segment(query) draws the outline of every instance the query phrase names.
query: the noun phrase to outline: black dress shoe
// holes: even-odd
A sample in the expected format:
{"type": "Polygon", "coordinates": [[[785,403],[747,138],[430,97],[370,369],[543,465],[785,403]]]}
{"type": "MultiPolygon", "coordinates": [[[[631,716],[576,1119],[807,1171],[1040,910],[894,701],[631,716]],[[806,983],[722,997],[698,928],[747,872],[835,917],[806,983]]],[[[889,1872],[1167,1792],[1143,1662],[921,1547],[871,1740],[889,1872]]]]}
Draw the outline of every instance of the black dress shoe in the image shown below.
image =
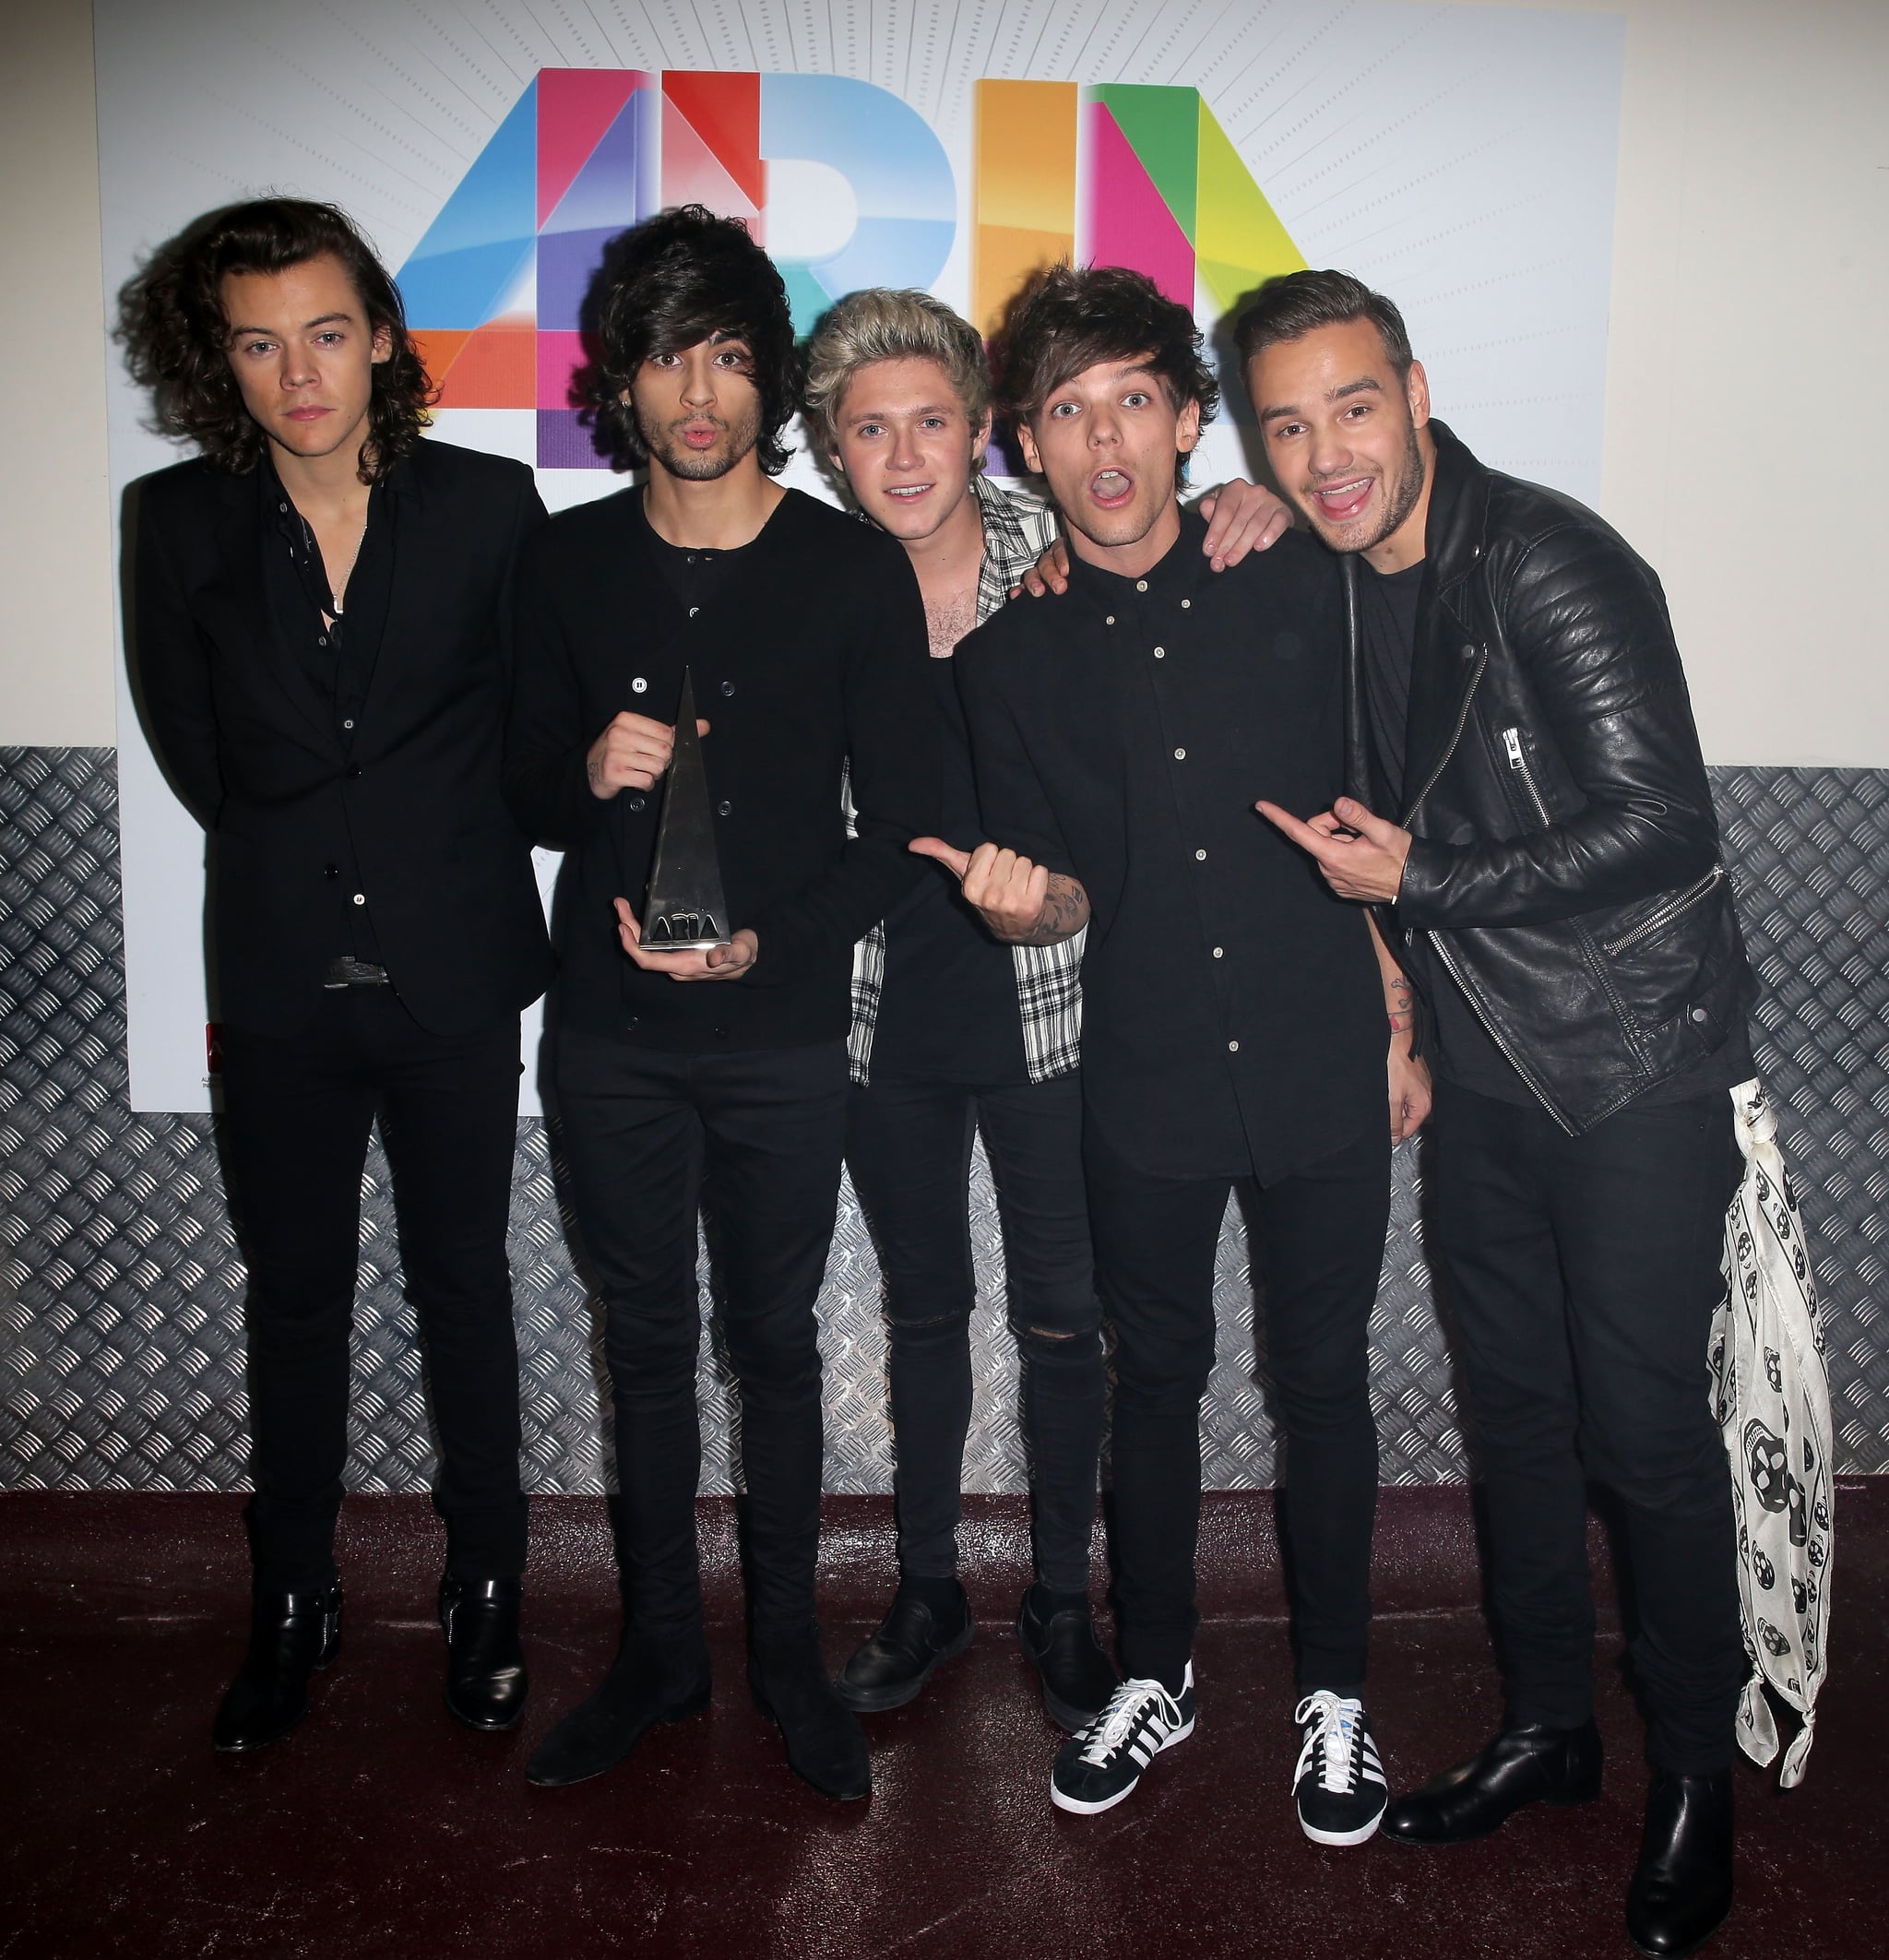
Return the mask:
{"type": "Polygon", "coordinates": [[[446,1640],[448,1658],[445,1697],[449,1711],[468,1726],[489,1732],[510,1728],[522,1716],[529,1685],[517,1627],[523,1586],[518,1579],[468,1580],[447,1575],[441,1580],[438,1613],[446,1640]]]}
{"type": "Polygon", "coordinates": [[[223,1752],[257,1750],[286,1736],[307,1712],[307,1681],[313,1670],[328,1666],[338,1651],[342,1619],[342,1592],[339,1583],[321,1589],[289,1593],[258,1594],[254,1599],[249,1646],[245,1659],[223,1698],[213,1725],[213,1746],[223,1752]]]}
{"type": "Polygon", "coordinates": [[[1629,1938],[1640,1953],[1668,1960],[1693,1953],[1715,1933],[1731,1910],[1733,1889],[1733,1788],[1730,1770],[1706,1776],[1682,1776],[1656,1770],[1649,1788],[1639,1859],[1626,1898],[1626,1922],[1629,1938]]]}
{"type": "Polygon", "coordinates": [[[1537,1800],[1554,1805],[1578,1805],[1597,1799],[1600,1788],[1602,1752],[1598,1730],[1591,1719],[1578,1728],[1562,1730],[1534,1724],[1504,1728],[1476,1757],[1432,1779],[1415,1792],[1390,1804],[1380,1827],[1384,1835],[1408,1844],[1436,1846],[1467,1842],[1491,1835],[1517,1810],[1537,1800]]]}
{"type": "Polygon", "coordinates": [[[525,1772],[528,1781],[542,1787],[564,1787],[601,1774],[624,1759],[656,1722],[680,1722],[702,1711],[709,1703],[711,1680],[708,1652],[699,1631],[674,1638],[654,1638],[632,1629],[625,1633],[612,1669],[599,1690],[558,1721],[530,1757],[525,1772]]]}
{"type": "Polygon", "coordinates": [[[853,1654],[833,1688],[844,1705],[861,1714],[888,1711],[912,1701],[939,1664],[967,1649],[973,1638],[974,1627],[968,1598],[959,1586],[956,1611],[939,1617],[929,1605],[902,1586],[876,1632],[853,1654]]]}
{"type": "Polygon", "coordinates": [[[1087,1603],[1045,1612],[1047,1602],[1040,1586],[1032,1586],[1022,1598],[1017,1623],[1018,1641],[1041,1678],[1045,1708],[1051,1720],[1073,1734],[1089,1724],[1099,1715],[1119,1685],[1119,1676],[1099,1643],[1092,1612],[1087,1603]]]}
{"type": "Polygon", "coordinates": [[[871,1794],[870,1763],[864,1735],[854,1714],[841,1703],[827,1674],[814,1631],[782,1639],[756,1640],[750,1652],[747,1674],[756,1707],[783,1730],[790,1766],[821,1794],[838,1800],[861,1800],[871,1794]]]}

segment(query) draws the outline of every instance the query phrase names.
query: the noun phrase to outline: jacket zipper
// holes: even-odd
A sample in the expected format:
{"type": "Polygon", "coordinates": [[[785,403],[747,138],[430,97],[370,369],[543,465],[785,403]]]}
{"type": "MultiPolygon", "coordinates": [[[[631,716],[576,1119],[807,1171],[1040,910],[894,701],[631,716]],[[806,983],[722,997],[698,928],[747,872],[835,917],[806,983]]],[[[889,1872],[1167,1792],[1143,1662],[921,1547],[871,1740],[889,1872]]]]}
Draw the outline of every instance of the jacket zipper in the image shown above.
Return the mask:
{"type": "Polygon", "coordinates": [[[1626,933],[1612,940],[1602,942],[1602,948],[1609,956],[1614,956],[1644,940],[1707,894],[1726,876],[1723,864],[1715,864],[1708,873],[1626,933]]]}
{"type": "Polygon", "coordinates": [[[1524,753],[1518,727],[1513,726],[1502,731],[1502,737],[1511,770],[1520,774],[1530,800],[1543,826],[1548,826],[1550,820],[1524,753]]]}
{"type": "Polygon", "coordinates": [[[1470,986],[1443,933],[1434,929],[1425,929],[1432,945],[1500,1051],[1568,1134],[1578,1134],[1551,1096],[1492,1021],[1470,986]]]}
{"type": "Polygon", "coordinates": [[[1418,795],[1409,804],[1404,814],[1402,827],[1409,828],[1413,818],[1451,759],[1464,731],[1477,685],[1488,662],[1489,650],[1486,642],[1481,647],[1476,667],[1465,690],[1457,719],[1448,744],[1418,795]]]}

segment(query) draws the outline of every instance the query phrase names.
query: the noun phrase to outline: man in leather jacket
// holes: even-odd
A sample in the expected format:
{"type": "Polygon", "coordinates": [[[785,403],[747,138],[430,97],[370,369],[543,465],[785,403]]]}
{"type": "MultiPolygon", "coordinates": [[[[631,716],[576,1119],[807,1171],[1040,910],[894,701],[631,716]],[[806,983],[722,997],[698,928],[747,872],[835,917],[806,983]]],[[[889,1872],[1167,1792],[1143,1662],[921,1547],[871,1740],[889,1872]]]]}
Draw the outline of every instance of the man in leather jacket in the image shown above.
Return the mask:
{"type": "Polygon", "coordinates": [[[1527,1801],[1582,1802],[1598,1794],[1601,1756],[1592,1702],[1593,1610],[1586,1557],[1586,1480],[1605,1484],[1620,1504],[1641,1621],[1631,1650],[1647,1716],[1651,1779],[1640,1860],[1626,1900],[1629,1935],[1647,1954],[1691,1952],[1730,1909],[1733,1716],[1743,1676],[1729,1477],[1708,1407],[1707,1324],[1719,1298],[1722,1219],[1740,1170],[1727,1089],[1752,1073],[1743,1014],[1751,985],[1682,671],[1657,578],[1619,536],[1573,499],[1490,470],[1429,413],[1428,386],[1396,307],[1344,274],[1309,271],[1269,282],[1239,322],[1238,345],[1271,464],[1283,490],[1345,563],[1348,624],[1347,798],[1306,821],[1264,802],[1259,809],[1309,851],[1338,895],[1375,905],[1404,943],[1432,1014],[1435,1084],[1430,1229],[1456,1315],[1486,1479],[1491,1599],[1503,1660],[1508,1715],[1482,1752],[1391,1806],[1383,1830],[1407,1844],[1443,1845],[1485,1835],[1527,1801]]]}

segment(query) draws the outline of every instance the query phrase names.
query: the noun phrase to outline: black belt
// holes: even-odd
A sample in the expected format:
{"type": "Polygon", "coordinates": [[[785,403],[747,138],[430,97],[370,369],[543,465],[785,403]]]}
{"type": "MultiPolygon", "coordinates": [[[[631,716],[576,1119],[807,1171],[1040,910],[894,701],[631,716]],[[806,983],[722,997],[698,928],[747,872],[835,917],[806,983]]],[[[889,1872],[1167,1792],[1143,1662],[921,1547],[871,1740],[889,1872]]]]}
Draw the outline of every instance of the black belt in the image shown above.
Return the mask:
{"type": "Polygon", "coordinates": [[[329,991],[348,988],[386,986],[390,984],[388,974],[384,966],[359,960],[348,956],[331,960],[325,971],[324,987],[329,991]]]}

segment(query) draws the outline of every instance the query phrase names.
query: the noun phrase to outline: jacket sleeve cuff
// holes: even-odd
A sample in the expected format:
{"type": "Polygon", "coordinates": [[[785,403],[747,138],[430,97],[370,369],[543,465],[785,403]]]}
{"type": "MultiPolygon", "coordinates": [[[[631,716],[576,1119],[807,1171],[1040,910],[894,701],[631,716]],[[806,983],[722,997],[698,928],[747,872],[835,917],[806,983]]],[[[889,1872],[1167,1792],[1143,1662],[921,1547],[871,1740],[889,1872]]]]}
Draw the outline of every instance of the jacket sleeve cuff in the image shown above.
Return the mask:
{"type": "Polygon", "coordinates": [[[1410,928],[1443,923],[1445,909],[1445,886],[1459,856],[1455,848],[1432,838],[1413,837],[1405,864],[1395,907],[1397,923],[1410,928]]]}

